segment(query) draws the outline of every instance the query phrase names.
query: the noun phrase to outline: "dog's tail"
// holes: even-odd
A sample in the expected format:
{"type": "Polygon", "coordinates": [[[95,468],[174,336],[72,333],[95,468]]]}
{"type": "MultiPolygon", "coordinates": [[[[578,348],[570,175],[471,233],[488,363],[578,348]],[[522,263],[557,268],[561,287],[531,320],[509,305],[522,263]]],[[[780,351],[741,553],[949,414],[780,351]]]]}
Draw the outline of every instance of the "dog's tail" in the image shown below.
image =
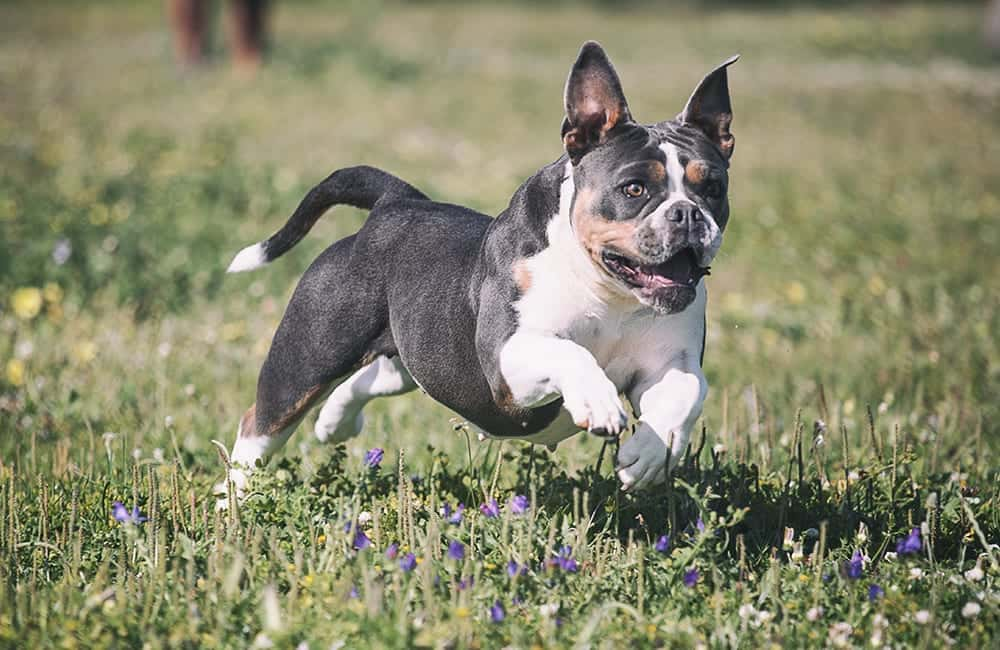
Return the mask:
{"type": "Polygon", "coordinates": [[[371,209],[380,202],[389,199],[427,199],[426,195],[399,178],[381,170],[368,166],[357,166],[337,170],[308,192],[286,224],[268,239],[245,248],[237,254],[227,269],[229,273],[253,270],[274,260],[296,245],[309,231],[320,217],[331,207],[338,204],[345,204],[364,209],[371,209]]]}

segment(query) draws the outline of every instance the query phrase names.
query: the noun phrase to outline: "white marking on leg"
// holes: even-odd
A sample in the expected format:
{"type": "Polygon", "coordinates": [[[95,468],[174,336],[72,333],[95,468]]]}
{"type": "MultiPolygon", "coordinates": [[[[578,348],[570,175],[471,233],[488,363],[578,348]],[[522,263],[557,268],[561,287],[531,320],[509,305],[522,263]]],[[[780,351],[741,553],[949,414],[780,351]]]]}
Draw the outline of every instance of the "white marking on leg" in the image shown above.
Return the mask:
{"type": "Polygon", "coordinates": [[[243,249],[236,255],[227,269],[227,273],[234,273],[248,271],[258,268],[264,265],[268,262],[264,248],[260,242],[243,249]]]}
{"type": "Polygon", "coordinates": [[[360,433],[364,421],[362,410],[367,403],[375,398],[401,394],[417,388],[415,383],[398,356],[391,359],[380,355],[371,363],[358,370],[336,388],[322,408],[316,422],[314,430],[316,436],[320,441],[341,442],[360,433]]]}

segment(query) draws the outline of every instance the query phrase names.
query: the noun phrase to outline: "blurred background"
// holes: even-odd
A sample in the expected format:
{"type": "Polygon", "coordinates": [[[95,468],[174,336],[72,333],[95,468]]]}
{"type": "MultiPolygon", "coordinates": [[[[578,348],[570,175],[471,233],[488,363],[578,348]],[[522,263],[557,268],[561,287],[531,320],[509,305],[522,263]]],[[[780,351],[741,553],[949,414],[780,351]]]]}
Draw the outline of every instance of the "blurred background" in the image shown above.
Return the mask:
{"type": "MultiPolygon", "coordinates": [[[[226,1],[206,4],[196,47],[191,45],[190,2],[4,2],[0,12],[0,458],[30,444],[58,445],[115,431],[146,456],[171,444],[208,479],[219,470],[209,439],[232,440],[239,415],[253,400],[256,375],[291,290],[304,268],[329,243],[356,230],[365,215],[342,207],[331,213],[286,258],[256,273],[226,277],[223,272],[233,253],[280,227],[307,190],[335,168],[367,162],[396,173],[434,197],[498,214],[521,181],[561,153],[562,84],[582,41],[600,40],[618,67],[634,116],[647,123],[674,116],[705,72],[735,52],[743,57],[730,71],[737,144],[731,172],[732,220],[711,278],[706,368],[712,388],[704,419],[710,442],[750,460],[766,459],[785,445],[797,410],[863,440],[867,406],[883,427],[899,426],[928,449],[928,463],[981,462],[997,444],[1000,310],[997,251],[1000,240],[1000,60],[988,40],[999,19],[983,2],[324,2],[276,0],[242,38],[236,33],[248,19],[226,1]]],[[[417,394],[373,406],[363,446],[418,447],[426,440],[457,454],[466,448],[443,410],[417,394]]],[[[558,450],[571,465],[592,462],[595,442],[581,437],[558,450]]],[[[301,431],[291,446],[308,447],[310,436],[301,431]]]]}

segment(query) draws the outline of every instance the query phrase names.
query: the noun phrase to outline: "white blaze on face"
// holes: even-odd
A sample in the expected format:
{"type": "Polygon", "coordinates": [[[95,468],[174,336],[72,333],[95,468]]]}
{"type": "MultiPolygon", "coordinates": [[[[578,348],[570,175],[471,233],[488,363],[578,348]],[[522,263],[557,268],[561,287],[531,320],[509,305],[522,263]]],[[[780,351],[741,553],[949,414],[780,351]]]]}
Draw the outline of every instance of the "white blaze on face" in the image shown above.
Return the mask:
{"type": "MultiPolygon", "coordinates": [[[[651,213],[650,217],[654,219],[654,223],[665,223],[667,211],[676,203],[683,202],[697,204],[696,200],[687,194],[684,186],[685,170],[680,161],[678,149],[673,143],[665,142],[660,145],[660,149],[666,154],[667,161],[666,165],[668,185],[668,195],[666,200],[651,213]]],[[[707,208],[699,206],[706,225],[705,232],[700,241],[702,248],[698,263],[703,266],[708,266],[717,254],[722,242],[722,233],[714,217],[707,208]]]]}

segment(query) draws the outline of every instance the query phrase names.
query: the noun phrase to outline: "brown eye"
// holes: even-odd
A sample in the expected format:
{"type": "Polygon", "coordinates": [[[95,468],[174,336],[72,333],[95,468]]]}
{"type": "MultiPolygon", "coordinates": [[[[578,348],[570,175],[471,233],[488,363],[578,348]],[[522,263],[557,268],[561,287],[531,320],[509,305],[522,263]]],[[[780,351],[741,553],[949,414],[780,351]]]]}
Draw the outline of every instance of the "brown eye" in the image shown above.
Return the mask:
{"type": "Polygon", "coordinates": [[[625,195],[631,198],[638,198],[644,195],[646,190],[645,186],[641,183],[637,182],[630,182],[622,187],[622,190],[625,195]]]}

